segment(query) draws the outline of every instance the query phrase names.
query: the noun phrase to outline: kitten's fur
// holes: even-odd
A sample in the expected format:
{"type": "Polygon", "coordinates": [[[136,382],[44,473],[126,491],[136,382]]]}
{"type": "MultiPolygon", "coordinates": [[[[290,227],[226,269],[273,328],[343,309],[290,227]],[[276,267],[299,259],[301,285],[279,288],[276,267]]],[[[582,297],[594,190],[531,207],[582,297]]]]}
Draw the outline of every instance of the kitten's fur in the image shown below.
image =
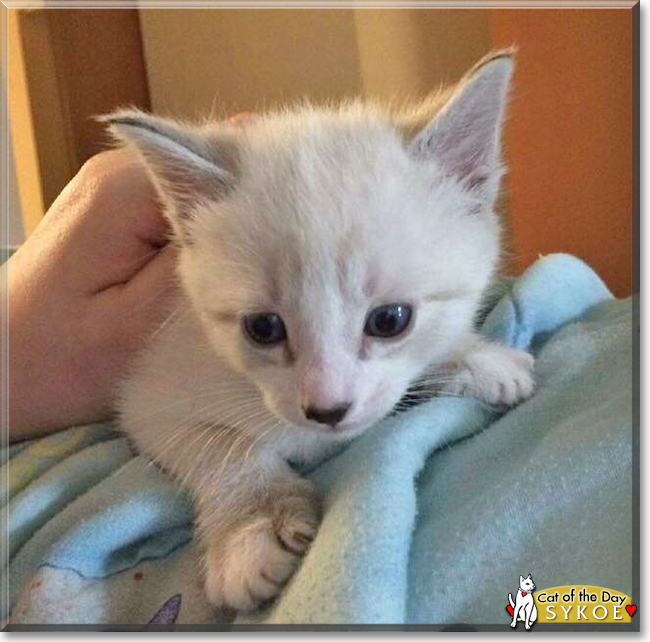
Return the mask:
{"type": "Polygon", "coordinates": [[[319,508],[310,483],[295,474],[286,461],[314,461],[333,445],[353,438],[391,411],[413,381],[428,373],[451,392],[473,394],[491,403],[513,404],[533,393],[532,358],[525,353],[486,342],[472,332],[472,323],[484,291],[495,271],[499,254],[499,225],[493,209],[502,171],[499,156],[500,129],[513,63],[508,51],[484,58],[444,100],[430,101],[408,114],[391,114],[376,107],[353,102],[336,108],[301,107],[254,118],[242,127],[229,122],[190,127],[129,110],[106,118],[115,136],[137,150],[157,186],[180,249],[178,269],[183,295],[178,314],[158,331],[123,386],[120,402],[121,424],[140,449],[167,468],[191,490],[196,501],[198,530],[205,547],[206,594],[214,604],[248,609],[275,595],[293,572],[319,526],[319,508]],[[408,302],[415,312],[407,332],[391,341],[364,336],[364,321],[370,309],[391,302],[408,302]],[[272,311],[283,317],[289,339],[276,347],[258,347],[245,337],[241,321],[243,314],[272,311]],[[352,402],[350,411],[336,429],[306,419],[301,407],[306,400],[323,408],[352,402]]]}

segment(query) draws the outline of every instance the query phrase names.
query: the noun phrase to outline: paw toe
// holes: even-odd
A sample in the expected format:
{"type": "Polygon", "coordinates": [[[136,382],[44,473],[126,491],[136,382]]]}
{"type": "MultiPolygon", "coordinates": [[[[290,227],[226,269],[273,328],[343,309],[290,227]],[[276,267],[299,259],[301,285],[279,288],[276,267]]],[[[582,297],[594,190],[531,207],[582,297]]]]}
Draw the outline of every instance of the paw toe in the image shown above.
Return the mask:
{"type": "Polygon", "coordinates": [[[279,530],[278,535],[283,545],[291,552],[297,555],[302,555],[311,544],[316,534],[316,526],[306,521],[304,522],[284,524],[279,530]]]}
{"type": "Polygon", "coordinates": [[[206,557],[206,590],[209,601],[216,606],[228,605],[238,610],[253,610],[279,593],[298,567],[302,555],[314,539],[318,524],[316,506],[310,496],[301,497],[293,495],[276,502],[268,514],[261,514],[240,525],[230,532],[224,545],[210,548],[206,557]]]}

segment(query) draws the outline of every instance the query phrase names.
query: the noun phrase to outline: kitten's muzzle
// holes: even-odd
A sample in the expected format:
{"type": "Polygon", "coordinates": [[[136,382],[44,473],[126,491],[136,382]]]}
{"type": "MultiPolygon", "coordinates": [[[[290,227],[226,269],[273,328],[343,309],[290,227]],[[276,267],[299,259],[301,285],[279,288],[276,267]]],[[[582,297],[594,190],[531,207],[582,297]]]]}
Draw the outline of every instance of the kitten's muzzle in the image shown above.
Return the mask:
{"type": "Polygon", "coordinates": [[[346,415],[352,404],[344,404],[325,409],[309,406],[303,407],[303,411],[307,419],[323,424],[329,425],[333,427],[340,423],[346,415]]]}

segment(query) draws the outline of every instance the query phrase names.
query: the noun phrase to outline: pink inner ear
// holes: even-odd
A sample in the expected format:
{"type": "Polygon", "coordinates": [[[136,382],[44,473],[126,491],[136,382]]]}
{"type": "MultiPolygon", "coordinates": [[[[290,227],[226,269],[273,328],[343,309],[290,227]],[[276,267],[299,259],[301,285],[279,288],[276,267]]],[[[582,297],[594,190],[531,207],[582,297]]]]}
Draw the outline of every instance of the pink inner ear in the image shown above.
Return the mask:
{"type": "MultiPolygon", "coordinates": [[[[498,57],[478,67],[471,76],[462,83],[445,106],[420,133],[413,142],[412,149],[420,158],[435,157],[445,171],[454,175],[471,191],[483,192],[489,188],[490,179],[500,177],[500,141],[503,109],[512,71],[512,63],[498,57]]],[[[491,200],[494,195],[485,193],[485,197],[491,200]]]]}

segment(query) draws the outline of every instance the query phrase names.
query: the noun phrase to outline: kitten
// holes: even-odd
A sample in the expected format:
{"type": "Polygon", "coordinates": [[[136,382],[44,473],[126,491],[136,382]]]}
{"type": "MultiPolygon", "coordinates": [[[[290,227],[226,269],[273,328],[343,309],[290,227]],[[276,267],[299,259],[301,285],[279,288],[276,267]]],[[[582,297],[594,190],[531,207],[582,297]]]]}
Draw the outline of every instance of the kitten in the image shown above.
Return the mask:
{"type": "Polygon", "coordinates": [[[493,210],[502,171],[499,155],[500,130],[513,63],[509,52],[500,52],[481,61],[452,92],[404,115],[356,102],[329,109],[305,106],[248,119],[245,124],[217,123],[194,127],[128,110],[106,117],[114,136],[137,151],[156,185],[180,251],[177,273],[183,288],[178,313],[158,331],[123,385],[119,406],[122,426],[139,448],[178,478],[194,494],[198,533],[205,548],[206,593],[213,604],[249,610],[277,594],[294,571],[319,527],[319,504],[310,483],[294,473],[288,462],[315,462],[334,445],[351,440],[390,413],[412,382],[427,375],[454,393],[473,394],[492,404],[513,404],[533,394],[532,358],[526,353],[487,342],[474,333],[471,326],[484,291],[494,274],[499,254],[499,225],[493,210]]]}

